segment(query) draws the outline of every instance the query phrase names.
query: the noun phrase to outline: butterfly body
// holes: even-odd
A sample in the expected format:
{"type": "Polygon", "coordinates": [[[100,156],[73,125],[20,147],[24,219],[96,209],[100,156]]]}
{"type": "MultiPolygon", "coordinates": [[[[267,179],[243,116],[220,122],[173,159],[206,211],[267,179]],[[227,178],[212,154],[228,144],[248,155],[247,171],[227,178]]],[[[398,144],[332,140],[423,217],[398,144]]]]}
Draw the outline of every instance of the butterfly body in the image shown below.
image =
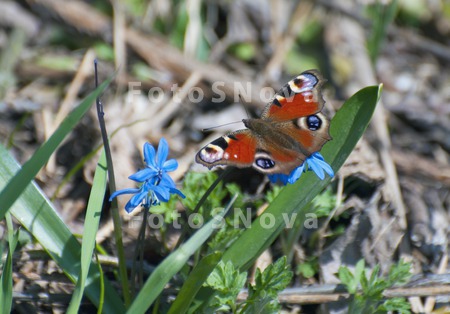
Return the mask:
{"type": "Polygon", "coordinates": [[[219,165],[233,165],[239,167],[248,167],[252,166],[260,172],[268,174],[288,174],[303,163],[312,154],[319,151],[326,142],[330,140],[328,119],[321,113],[324,103],[321,93],[320,88],[324,81],[318,71],[310,70],[303,73],[291,80],[276,94],[271,102],[267,105],[259,119],[246,119],[242,120],[247,129],[232,132],[215,140],[200,150],[196,156],[196,161],[210,168],[219,165]]]}

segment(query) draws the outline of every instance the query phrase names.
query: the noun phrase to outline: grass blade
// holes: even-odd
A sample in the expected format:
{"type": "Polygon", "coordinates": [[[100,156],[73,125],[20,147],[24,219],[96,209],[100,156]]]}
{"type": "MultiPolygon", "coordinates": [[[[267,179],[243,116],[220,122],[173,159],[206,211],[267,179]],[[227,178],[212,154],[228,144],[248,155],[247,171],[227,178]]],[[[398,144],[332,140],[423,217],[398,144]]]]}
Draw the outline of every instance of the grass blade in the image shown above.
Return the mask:
{"type": "Polygon", "coordinates": [[[15,233],[14,230],[11,215],[6,215],[6,220],[8,236],[8,251],[7,256],[5,262],[3,266],[3,271],[0,277],[0,313],[11,313],[12,303],[13,286],[12,271],[13,266],[12,264],[13,254],[17,245],[19,236],[19,229],[15,233]]]}
{"type": "Polygon", "coordinates": [[[220,260],[222,256],[221,252],[217,252],[209,255],[203,258],[196,266],[192,271],[180,290],[174,302],[168,312],[168,314],[179,314],[186,313],[195,296],[202,286],[210,274],[214,269],[220,260]]]}
{"type": "Polygon", "coordinates": [[[88,203],[85,219],[82,244],[81,253],[81,263],[80,274],[77,281],[67,313],[72,314],[78,313],[79,307],[82,299],[89,270],[95,245],[95,241],[101,214],[107,180],[107,170],[105,153],[103,149],[101,156],[95,172],[93,183],[88,203]]]}

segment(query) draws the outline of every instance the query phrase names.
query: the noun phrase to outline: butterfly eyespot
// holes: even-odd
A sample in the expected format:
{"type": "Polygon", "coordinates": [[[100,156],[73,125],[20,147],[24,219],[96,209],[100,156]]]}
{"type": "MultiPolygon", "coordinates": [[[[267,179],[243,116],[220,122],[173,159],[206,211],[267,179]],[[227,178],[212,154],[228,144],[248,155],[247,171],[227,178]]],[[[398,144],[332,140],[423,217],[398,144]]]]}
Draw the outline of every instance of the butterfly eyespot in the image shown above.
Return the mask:
{"type": "Polygon", "coordinates": [[[265,158],[257,158],[255,161],[255,165],[260,168],[263,169],[270,169],[274,167],[275,166],[275,162],[273,160],[265,158]]]}
{"type": "Polygon", "coordinates": [[[314,74],[310,73],[305,73],[304,75],[303,73],[305,83],[309,85],[311,88],[315,86],[318,82],[318,79],[314,74]]]}
{"type": "Polygon", "coordinates": [[[311,115],[307,117],[307,125],[308,129],[312,131],[316,131],[320,128],[322,124],[322,120],[316,115],[311,115]]]}
{"type": "Polygon", "coordinates": [[[301,87],[301,83],[304,81],[298,77],[297,77],[293,79],[293,84],[295,84],[295,86],[300,87],[301,87]]]}

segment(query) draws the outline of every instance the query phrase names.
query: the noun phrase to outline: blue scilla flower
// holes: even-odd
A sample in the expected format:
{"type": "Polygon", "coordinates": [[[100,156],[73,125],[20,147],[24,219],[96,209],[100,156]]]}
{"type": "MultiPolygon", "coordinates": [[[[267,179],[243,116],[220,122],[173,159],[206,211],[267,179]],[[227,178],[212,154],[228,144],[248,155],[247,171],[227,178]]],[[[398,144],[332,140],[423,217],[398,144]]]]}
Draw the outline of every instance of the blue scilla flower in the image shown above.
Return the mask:
{"type": "Polygon", "coordinates": [[[330,165],[325,161],[322,155],[318,151],[309,156],[304,163],[300,166],[294,169],[289,175],[281,174],[276,174],[268,176],[271,182],[274,183],[280,181],[285,185],[288,183],[292,184],[298,180],[304,171],[308,170],[312,170],[322,181],[325,177],[325,171],[330,177],[334,177],[334,172],[330,165]],[[306,165],[308,166],[306,170],[306,165]]]}
{"type": "Polygon", "coordinates": [[[174,159],[166,160],[169,152],[168,142],[163,138],[159,142],[157,154],[152,144],[146,143],[144,145],[143,150],[146,167],[128,177],[130,179],[141,184],[140,188],[128,188],[114,192],[110,197],[110,201],[119,195],[126,194],[134,194],[125,206],[125,210],[129,213],[141,204],[147,208],[160,202],[167,202],[170,198],[171,194],[176,194],[184,198],[183,193],[176,188],[173,180],[167,173],[177,169],[179,163],[174,159]]]}

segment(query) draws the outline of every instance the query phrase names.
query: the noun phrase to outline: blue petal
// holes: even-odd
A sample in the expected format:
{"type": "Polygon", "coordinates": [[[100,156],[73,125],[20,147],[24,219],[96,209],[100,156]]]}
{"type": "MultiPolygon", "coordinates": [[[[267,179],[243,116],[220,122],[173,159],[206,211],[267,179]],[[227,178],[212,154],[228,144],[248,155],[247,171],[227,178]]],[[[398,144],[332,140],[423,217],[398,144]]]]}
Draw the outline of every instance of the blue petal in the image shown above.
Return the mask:
{"type": "Polygon", "coordinates": [[[141,189],[133,188],[126,188],[128,189],[124,189],[116,191],[110,196],[109,201],[112,201],[112,199],[120,195],[125,194],[134,194],[139,192],[140,190],[141,189]]]}
{"type": "Polygon", "coordinates": [[[150,188],[152,190],[159,200],[166,202],[170,199],[170,193],[168,188],[166,188],[159,186],[152,185],[150,188]]]}
{"type": "Polygon", "coordinates": [[[321,180],[323,180],[325,175],[324,174],[324,170],[330,177],[334,177],[334,172],[330,165],[325,161],[322,155],[318,152],[316,152],[307,159],[308,166],[312,169],[321,180]]]}
{"type": "Polygon", "coordinates": [[[270,181],[270,182],[275,183],[278,181],[278,174],[274,174],[272,175],[268,175],[268,177],[270,181]]]}
{"type": "Polygon", "coordinates": [[[283,174],[278,174],[268,175],[269,179],[272,183],[275,183],[279,181],[285,185],[288,183],[292,184],[296,182],[301,176],[304,171],[305,167],[305,163],[304,163],[293,170],[291,172],[289,175],[283,174]]]}
{"type": "Polygon", "coordinates": [[[156,169],[157,167],[155,161],[156,152],[153,146],[147,142],[145,143],[144,144],[143,150],[144,156],[144,160],[146,164],[146,165],[155,167],[156,169]]]}
{"type": "Polygon", "coordinates": [[[165,161],[162,168],[163,168],[164,171],[168,172],[175,171],[178,167],[178,163],[175,159],[172,159],[165,161]]]}
{"type": "Polygon", "coordinates": [[[267,175],[272,183],[276,183],[277,181],[281,181],[285,185],[288,183],[292,184],[296,182],[300,178],[302,174],[305,170],[305,165],[307,164],[309,170],[312,170],[322,181],[325,177],[325,171],[330,177],[334,177],[334,172],[332,168],[324,159],[322,155],[318,151],[306,159],[306,163],[304,163],[300,166],[296,168],[288,175],[283,174],[279,174],[267,175]]]}
{"type": "Polygon", "coordinates": [[[318,160],[315,161],[320,165],[320,166],[330,177],[334,177],[334,172],[330,165],[324,161],[318,160]]]}
{"type": "Polygon", "coordinates": [[[317,152],[312,155],[319,160],[316,160],[330,177],[334,177],[334,172],[332,168],[324,159],[322,155],[318,152],[317,152]]]}
{"type": "Polygon", "coordinates": [[[288,175],[282,174],[271,174],[273,175],[268,175],[269,179],[272,183],[277,183],[275,182],[282,181],[280,182],[284,184],[282,185],[286,185],[288,181],[289,177],[288,175]]]}
{"type": "Polygon", "coordinates": [[[184,199],[185,197],[185,195],[179,190],[175,188],[170,188],[169,190],[171,194],[176,194],[184,199]]]}
{"type": "Polygon", "coordinates": [[[167,141],[163,138],[161,138],[158,147],[158,151],[156,157],[156,162],[157,168],[162,168],[165,161],[166,161],[169,151],[169,149],[167,141]]]}
{"type": "Polygon", "coordinates": [[[312,157],[316,159],[318,159],[324,161],[324,157],[319,153],[321,152],[317,152],[313,153],[310,157],[312,157]]]}
{"type": "Polygon", "coordinates": [[[319,162],[321,160],[316,159],[312,156],[306,160],[308,164],[309,169],[313,170],[318,177],[322,180],[324,179],[325,175],[323,170],[319,162]]]}
{"type": "Polygon", "coordinates": [[[129,213],[141,204],[144,199],[148,196],[148,192],[144,190],[143,191],[139,193],[134,195],[125,206],[125,210],[129,213]]]}
{"type": "Polygon", "coordinates": [[[129,179],[133,180],[137,182],[142,182],[147,181],[151,179],[156,176],[157,176],[158,173],[159,172],[154,169],[150,168],[145,168],[129,176],[129,179]]]}
{"type": "Polygon", "coordinates": [[[305,163],[304,163],[292,171],[290,175],[289,174],[288,182],[291,184],[295,183],[301,176],[304,171],[305,167],[305,163]]]}
{"type": "Polygon", "coordinates": [[[326,173],[332,178],[334,177],[334,171],[330,165],[328,164],[322,166],[326,173]]]}
{"type": "Polygon", "coordinates": [[[175,188],[176,186],[173,180],[168,174],[164,173],[163,174],[161,180],[159,184],[161,186],[168,188],[175,188]]]}

